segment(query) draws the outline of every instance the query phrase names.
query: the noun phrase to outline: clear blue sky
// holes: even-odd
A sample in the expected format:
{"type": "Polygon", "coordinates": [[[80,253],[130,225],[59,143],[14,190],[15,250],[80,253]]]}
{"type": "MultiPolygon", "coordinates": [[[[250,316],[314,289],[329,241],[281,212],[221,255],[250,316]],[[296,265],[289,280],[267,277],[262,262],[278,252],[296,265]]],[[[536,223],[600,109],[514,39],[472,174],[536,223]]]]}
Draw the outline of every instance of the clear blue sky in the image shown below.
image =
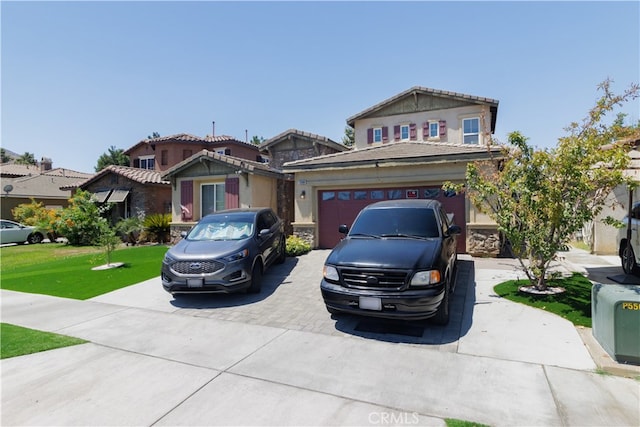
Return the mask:
{"type": "MultiPolygon", "coordinates": [[[[598,97],[597,84],[610,77],[617,92],[640,80],[640,2],[620,2],[21,2],[1,1],[1,146],[15,152],[53,158],[54,166],[93,173],[98,157],[112,146],[127,149],[154,132],[164,135],[187,133],[203,136],[212,132],[212,120],[217,132],[245,140],[245,133],[270,138],[292,127],[342,141],[347,118],[414,85],[492,98],[500,100],[496,136],[502,142],[510,131],[519,130],[537,147],[553,147],[570,122],[582,119],[598,97]]],[[[638,121],[639,101],[626,106],[630,122],[638,121]]]]}

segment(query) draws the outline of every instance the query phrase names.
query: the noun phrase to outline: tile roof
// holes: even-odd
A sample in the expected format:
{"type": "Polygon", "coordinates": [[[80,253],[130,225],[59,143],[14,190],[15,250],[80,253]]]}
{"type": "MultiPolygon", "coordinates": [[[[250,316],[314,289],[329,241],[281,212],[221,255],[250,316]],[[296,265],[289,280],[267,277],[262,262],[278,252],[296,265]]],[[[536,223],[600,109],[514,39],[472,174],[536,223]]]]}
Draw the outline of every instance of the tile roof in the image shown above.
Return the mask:
{"type": "Polygon", "coordinates": [[[130,180],[143,184],[152,184],[169,185],[170,182],[162,180],[160,172],[156,171],[125,166],[109,165],[88,179],[74,183],[74,184],[65,188],[82,188],[110,173],[116,174],[124,177],[130,180]]]}
{"type": "Polygon", "coordinates": [[[503,148],[496,145],[489,147],[474,145],[443,143],[406,142],[396,142],[387,144],[317,157],[285,163],[283,169],[287,172],[316,169],[326,169],[378,165],[393,163],[427,163],[439,161],[476,160],[488,157],[492,153],[497,155],[503,148]]]}
{"type": "Polygon", "coordinates": [[[326,137],[311,133],[295,129],[289,129],[263,142],[259,147],[261,151],[266,149],[276,144],[285,138],[291,135],[294,135],[298,137],[314,140],[341,151],[345,151],[351,149],[340,143],[334,141],[326,137]]]}
{"type": "Polygon", "coordinates": [[[127,154],[136,148],[146,144],[159,144],[180,142],[185,143],[194,143],[201,144],[204,146],[209,144],[224,143],[229,143],[252,146],[257,148],[254,144],[239,140],[231,136],[225,135],[214,136],[206,135],[205,137],[201,137],[186,133],[179,133],[177,134],[142,140],[123,152],[127,154]]]}
{"type": "Polygon", "coordinates": [[[41,175],[68,177],[77,178],[85,178],[91,176],[92,174],[62,168],[58,168],[42,171],[41,166],[31,165],[27,165],[12,163],[4,163],[0,165],[0,175],[6,177],[32,176],[41,175]]]}
{"type": "Polygon", "coordinates": [[[168,179],[172,176],[177,174],[194,162],[199,161],[204,158],[220,162],[235,167],[244,172],[254,173],[268,176],[279,177],[285,176],[279,171],[272,168],[267,164],[227,155],[222,155],[215,152],[204,149],[177,164],[164,172],[162,176],[163,179],[168,179]]]}
{"type": "Polygon", "coordinates": [[[454,99],[477,104],[487,104],[496,107],[498,106],[499,101],[494,99],[454,92],[441,90],[419,86],[415,86],[411,88],[387,99],[352,116],[347,119],[347,124],[353,127],[355,121],[365,117],[372,113],[405,97],[415,94],[421,94],[430,95],[438,97],[454,99]]]}

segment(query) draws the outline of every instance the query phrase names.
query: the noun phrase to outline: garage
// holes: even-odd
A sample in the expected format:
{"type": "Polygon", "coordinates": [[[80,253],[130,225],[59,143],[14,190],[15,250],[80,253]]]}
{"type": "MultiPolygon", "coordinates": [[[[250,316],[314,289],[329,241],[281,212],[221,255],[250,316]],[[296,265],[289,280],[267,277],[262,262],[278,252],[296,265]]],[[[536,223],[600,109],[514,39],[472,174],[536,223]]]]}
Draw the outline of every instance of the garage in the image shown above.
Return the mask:
{"type": "Polygon", "coordinates": [[[444,191],[440,187],[432,186],[403,186],[401,187],[382,187],[346,189],[342,188],[319,190],[317,195],[318,205],[318,247],[326,249],[333,248],[343,236],[338,230],[339,225],[345,224],[350,226],[361,209],[370,204],[383,200],[406,199],[434,199],[441,202],[445,210],[453,218],[453,222],[462,228],[462,233],[458,240],[458,253],[466,253],[466,234],[465,201],[464,195],[456,194],[444,191]]]}

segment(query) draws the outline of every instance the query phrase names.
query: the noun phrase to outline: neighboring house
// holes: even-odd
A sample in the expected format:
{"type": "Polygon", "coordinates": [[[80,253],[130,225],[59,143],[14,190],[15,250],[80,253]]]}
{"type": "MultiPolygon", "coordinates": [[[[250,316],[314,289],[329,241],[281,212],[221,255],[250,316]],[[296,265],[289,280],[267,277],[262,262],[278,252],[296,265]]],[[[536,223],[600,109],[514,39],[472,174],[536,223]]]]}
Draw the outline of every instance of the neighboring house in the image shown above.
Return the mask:
{"type": "Polygon", "coordinates": [[[52,168],[52,163],[50,159],[43,158],[39,165],[23,165],[12,163],[0,164],[1,215],[2,219],[13,219],[12,209],[21,204],[30,203],[32,199],[43,204],[47,209],[61,209],[68,206],[68,200],[72,194],[71,190],[63,188],[91,176],[91,174],[60,168],[52,168]]]}
{"type": "Polygon", "coordinates": [[[74,187],[93,193],[96,197],[96,201],[101,204],[108,203],[114,204],[110,214],[112,223],[117,223],[120,219],[151,214],[166,213],[171,212],[171,190],[170,183],[161,179],[161,172],[123,166],[110,165],[81,183],[76,183],[74,187]]]}
{"type": "Polygon", "coordinates": [[[254,161],[262,161],[258,147],[250,143],[240,141],[232,137],[223,135],[219,136],[205,136],[204,138],[184,133],[144,140],[123,152],[130,158],[130,166],[137,168],[153,170],[160,172],[164,172],[186,159],[204,149],[212,151],[222,155],[229,155],[254,161]]]}
{"type": "Polygon", "coordinates": [[[130,166],[109,166],[83,182],[76,183],[75,187],[94,193],[99,203],[114,203],[115,207],[111,212],[112,220],[115,224],[119,219],[134,216],[140,217],[158,213],[171,213],[172,190],[169,181],[163,180],[161,175],[184,160],[205,149],[225,155],[231,155],[252,161],[263,160],[256,145],[237,140],[229,136],[212,136],[200,137],[184,133],[143,140],[123,152],[130,158],[130,166]]]}
{"type": "MultiPolygon", "coordinates": [[[[618,255],[620,247],[621,239],[626,238],[627,224],[619,229],[604,222],[604,218],[609,216],[615,219],[622,221],[628,213],[631,206],[640,202],[640,187],[631,189],[626,185],[620,185],[610,194],[607,204],[593,222],[587,223],[583,229],[583,240],[587,243],[591,243],[593,253],[600,255],[618,255]]],[[[629,152],[630,162],[626,171],[626,175],[638,183],[640,183],[640,140],[631,140],[633,147],[629,152]]]]}
{"type": "Polygon", "coordinates": [[[414,87],[348,118],[346,123],[354,129],[355,141],[354,150],[284,163],[283,172],[295,174],[295,213],[294,232],[312,243],[313,247],[330,248],[336,245],[343,236],[337,231],[340,224],[350,225],[359,211],[365,206],[378,200],[424,198],[433,198],[442,202],[447,212],[453,215],[454,222],[462,227],[463,233],[458,242],[460,252],[496,255],[500,249],[500,239],[495,224],[487,217],[478,212],[463,195],[454,195],[441,190],[443,182],[464,183],[467,162],[485,160],[500,153],[499,147],[488,145],[496,124],[498,100],[420,87],[414,87]]]}
{"type": "Polygon", "coordinates": [[[285,162],[294,158],[305,158],[344,151],[348,148],[325,137],[293,129],[290,129],[262,143],[259,148],[262,154],[260,162],[204,150],[164,172],[163,178],[171,181],[173,192],[173,211],[172,234],[174,238],[182,231],[186,231],[203,216],[218,210],[233,208],[270,207],[284,220],[286,234],[291,234],[292,230],[291,223],[294,219],[293,202],[293,177],[282,172],[281,167],[285,162]],[[268,163],[263,162],[264,157],[270,159],[268,163]]]}

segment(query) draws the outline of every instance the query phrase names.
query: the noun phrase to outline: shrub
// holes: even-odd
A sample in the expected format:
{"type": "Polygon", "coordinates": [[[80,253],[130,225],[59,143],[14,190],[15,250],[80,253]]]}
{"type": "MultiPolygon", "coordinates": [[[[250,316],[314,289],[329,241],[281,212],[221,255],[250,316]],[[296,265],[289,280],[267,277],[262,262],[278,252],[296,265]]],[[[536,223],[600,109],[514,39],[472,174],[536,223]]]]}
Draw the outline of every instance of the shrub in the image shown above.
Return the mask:
{"type": "Polygon", "coordinates": [[[133,216],[128,218],[120,220],[115,226],[115,230],[121,235],[123,240],[128,244],[136,245],[141,232],[144,230],[143,220],[136,216],[133,216]]]}
{"type": "Polygon", "coordinates": [[[151,214],[146,217],[143,222],[144,230],[146,233],[148,240],[155,241],[162,243],[169,240],[171,216],[171,214],[151,214]]]}
{"type": "Polygon", "coordinates": [[[110,207],[98,207],[95,202],[91,193],[79,189],[69,201],[69,206],[61,211],[56,223],[56,228],[60,234],[68,239],[69,244],[80,246],[92,246],[99,245],[101,236],[108,232],[109,226],[107,220],[101,216],[102,211],[110,207]]]}
{"type": "Polygon", "coordinates": [[[32,198],[30,203],[21,204],[12,209],[12,215],[15,220],[23,224],[36,227],[40,230],[47,234],[50,239],[54,240],[57,234],[55,225],[60,211],[44,207],[43,202],[37,202],[32,198]]]}
{"type": "Polygon", "coordinates": [[[302,255],[308,253],[311,249],[311,245],[299,237],[294,235],[292,235],[287,237],[286,244],[286,252],[287,256],[297,256],[302,255]]]}

